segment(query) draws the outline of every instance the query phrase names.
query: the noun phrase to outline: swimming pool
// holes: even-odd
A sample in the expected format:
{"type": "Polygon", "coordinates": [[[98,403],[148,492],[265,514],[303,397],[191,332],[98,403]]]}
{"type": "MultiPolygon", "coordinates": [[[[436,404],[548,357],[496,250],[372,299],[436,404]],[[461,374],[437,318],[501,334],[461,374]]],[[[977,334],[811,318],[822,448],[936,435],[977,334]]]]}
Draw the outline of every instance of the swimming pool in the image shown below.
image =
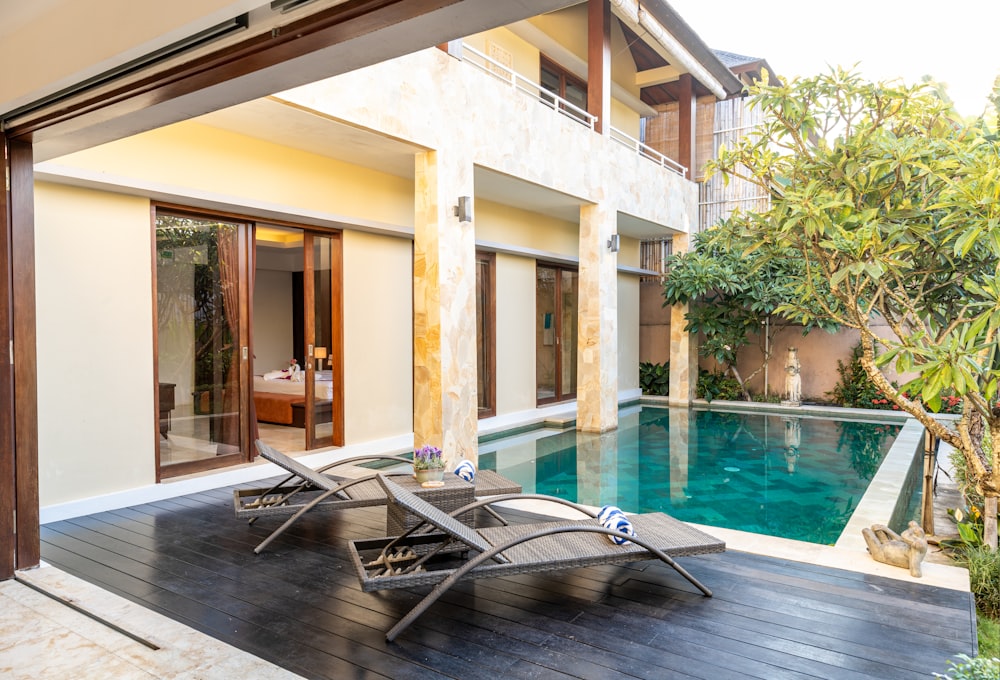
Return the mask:
{"type": "Polygon", "coordinates": [[[618,429],[601,435],[571,430],[541,430],[487,442],[480,445],[480,466],[498,471],[523,485],[526,492],[546,493],[592,506],[615,504],[630,512],[663,511],[684,521],[829,545],[837,540],[902,426],[901,425],[803,416],[641,406],[621,410],[618,429]]]}

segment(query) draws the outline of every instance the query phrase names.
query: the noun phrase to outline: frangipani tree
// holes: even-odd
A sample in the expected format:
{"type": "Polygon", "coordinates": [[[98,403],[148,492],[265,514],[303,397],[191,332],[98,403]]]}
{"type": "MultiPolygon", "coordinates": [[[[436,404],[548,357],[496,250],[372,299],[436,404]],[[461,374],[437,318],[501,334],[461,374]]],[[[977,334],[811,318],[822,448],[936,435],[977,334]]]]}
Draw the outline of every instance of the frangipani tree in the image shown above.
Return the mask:
{"type": "MultiPolygon", "coordinates": [[[[729,228],[724,221],[717,230],[696,235],[694,248],[690,251],[671,255],[668,259],[663,283],[664,305],[687,304],[685,331],[703,335],[698,352],[703,356],[712,357],[739,381],[745,399],[750,400],[747,386],[765,367],[773,354],[774,338],[782,326],[778,323],[783,317],[778,311],[781,306],[798,295],[794,287],[795,276],[801,273],[801,263],[792,251],[786,249],[776,252],[774,248],[765,246],[749,254],[734,250],[715,238],[716,234],[728,232],[729,228]],[[762,359],[759,364],[743,377],[737,369],[737,361],[743,348],[749,345],[753,336],[757,339],[762,359]]],[[[814,314],[803,330],[807,332],[818,325],[833,332],[837,326],[814,314]]],[[[737,219],[753,219],[749,214],[737,219]]]]}
{"type": "Polygon", "coordinates": [[[753,181],[771,193],[771,208],[764,214],[736,214],[723,229],[712,229],[707,242],[754,257],[762,268],[773,257],[794,257],[802,266],[791,271],[793,296],[776,311],[805,325],[820,320],[859,330],[863,349],[862,366],[878,388],[899,407],[919,420],[930,432],[962,452],[978,491],[986,498],[986,543],[997,549],[997,497],[1000,492],[1000,409],[997,405],[1000,362],[996,343],[1000,324],[1000,143],[995,132],[982,119],[964,124],[929,85],[910,86],[865,82],[855,73],[837,69],[827,74],[775,86],[757,85],[750,90],[754,105],[764,108],[765,125],[758,134],[721,153],[711,169],[753,181]],[[962,418],[952,423],[936,420],[933,414],[949,390],[963,400],[962,418]],[[896,389],[883,371],[891,365],[900,374],[916,374],[916,379],[896,389]],[[897,337],[884,339],[872,332],[873,320],[884,319],[897,337]]]}

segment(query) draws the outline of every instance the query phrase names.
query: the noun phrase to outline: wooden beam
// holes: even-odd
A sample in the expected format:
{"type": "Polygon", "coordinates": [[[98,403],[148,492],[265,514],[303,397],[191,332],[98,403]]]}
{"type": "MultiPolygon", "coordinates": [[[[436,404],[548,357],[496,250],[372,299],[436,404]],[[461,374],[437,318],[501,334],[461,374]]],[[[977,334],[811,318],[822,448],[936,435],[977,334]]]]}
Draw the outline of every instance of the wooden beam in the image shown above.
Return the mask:
{"type": "Polygon", "coordinates": [[[602,134],[610,134],[611,53],[611,40],[610,36],[611,12],[609,0],[588,0],[588,80],[587,84],[588,102],[588,113],[597,116],[595,130],[602,134]]]}
{"type": "Polygon", "coordinates": [[[635,84],[640,87],[644,87],[677,81],[682,72],[675,66],[664,66],[637,72],[635,78],[635,84]]]}
{"type": "Polygon", "coordinates": [[[694,78],[688,73],[681,75],[678,81],[678,122],[679,134],[677,162],[687,168],[686,177],[691,180],[695,177],[696,123],[696,95],[694,91],[694,78]]]}
{"type": "Polygon", "coordinates": [[[38,566],[40,558],[39,498],[38,489],[38,426],[36,365],[35,258],[33,176],[33,156],[31,143],[11,138],[8,142],[9,153],[8,164],[10,183],[9,198],[10,204],[9,239],[11,257],[9,262],[13,341],[13,379],[14,453],[16,506],[16,568],[23,569],[38,566]]]}
{"type": "Polygon", "coordinates": [[[11,217],[9,184],[10,172],[9,139],[0,130],[0,155],[3,161],[3,189],[0,193],[0,580],[12,578],[15,569],[16,537],[14,517],[16,504],[14,414],[14,392],[13,373],[9,349],[13,340],[11,278],[11,217]]]}
{"type": "Polygon", "coordinates": [[[419,17],[427,13],[455,4],[461,0],[350,0],[283,27],[279,31],[256,35],[236,44],[142,79],[73,103],[65,107],[16,124],[8,131],[11,137],[29,139],[36,142],[71,133],[218,85],[351,39],[419,17]]]}

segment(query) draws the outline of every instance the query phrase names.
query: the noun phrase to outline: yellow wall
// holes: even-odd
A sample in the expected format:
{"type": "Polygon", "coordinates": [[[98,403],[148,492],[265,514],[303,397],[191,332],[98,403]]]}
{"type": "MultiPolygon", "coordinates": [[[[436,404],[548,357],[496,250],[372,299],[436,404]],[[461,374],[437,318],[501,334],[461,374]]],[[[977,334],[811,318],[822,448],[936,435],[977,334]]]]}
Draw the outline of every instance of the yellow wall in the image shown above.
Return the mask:
{"type": "Polygon", "coordinates": [[[639,362],[639,277],[632,275],[618,274],[618,391],[639,388],[638,366],[639,362]]]}
{"type": "Polygon", "coordinates": [[[541,214],[491,202],[481,199],[476,199],[476,241],[490,241],[517,247],[528,248],[550,252],[569,257],[577,257],[579,252],[579,229],[577,225],[541,214]]]}
{"type": "Polygon", "coordinates": [[[156,421],[154,410],[151,294],[150,214],[148,200],[38,182],[35,196],[37,314],[40,504],[44,506],[151,484],[155,481],[154,452],[156,421]]]}
{"type": "Polygon", "coordinates": [[[510,53],[513,61],[513,69],[517,74],[534,83],[538,83],[540,72],[539,49],[504,28],[498,28],[486,32],[473,35],[463,39],[463,42],[471,46],[480,52],[489,56],[488,42],[491,42],[510,53]]]}
{"type": "Polygon", "coordinates": [[[59,158],[59,165],[86,167],[115,175],[140,178],[145,181],[199,193],[208,192],[239,199],[272,203],[401,225],[413,225],[413,181],[194,122],[183,122],[59,158]]]}
{"type": "Polygon", "coordinates": [[[586,2],[571,7],[530,18],[528,21],[557,41],[582,60],[587,61],[587,27],[588,23],[586,2]]]}
{"type": "Polygon", "coordinates": [[[502,254],[497,254],[496,261],[496,383],[497,414],[511,413],[536,408],[535,354],[535,301],[536,280],[535,263],[533,259],[502,254]]]}
{"type": "Polygon", "coordinates": [[[344,233],[345,393],[346,440],[353,443],[413,432],[412,242],[404,239],[348,231],[344,233]]]}
{"type": "MultiPolygon", "coordinates": [[[[620,249],[617,258],[617,265],[625,267],[633,267],[638,268],[640,265],[640,240],[622,235],[620,238],[620,249]]],[[[638,306],[638,297],[634,303],[638,306]]]]}

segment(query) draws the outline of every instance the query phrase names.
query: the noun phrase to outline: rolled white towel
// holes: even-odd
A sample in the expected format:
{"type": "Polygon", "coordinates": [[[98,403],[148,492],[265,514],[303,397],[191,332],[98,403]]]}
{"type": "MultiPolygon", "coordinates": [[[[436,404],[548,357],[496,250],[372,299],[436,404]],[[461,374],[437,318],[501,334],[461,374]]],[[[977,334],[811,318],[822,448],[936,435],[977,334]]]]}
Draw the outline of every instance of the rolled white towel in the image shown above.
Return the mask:
{"type": "MultiPolygon", "coordinates": [[[[601,523],[605,528],[617,531],[630,536],[636,536],[634,528],[627,516],[618,508],[614,506],[604,506],[598,514],[601,523]]],[[[624,545],[630,542],[627,539],[619,536],[608,535],[608,537],[615,545],[624,545]]]]}
{"type": "Polygon", "coordinates": [[[454,473],[463,480],[474,484],[476,469],[472,462],[464,458],[455,468],[454,473]]]}

